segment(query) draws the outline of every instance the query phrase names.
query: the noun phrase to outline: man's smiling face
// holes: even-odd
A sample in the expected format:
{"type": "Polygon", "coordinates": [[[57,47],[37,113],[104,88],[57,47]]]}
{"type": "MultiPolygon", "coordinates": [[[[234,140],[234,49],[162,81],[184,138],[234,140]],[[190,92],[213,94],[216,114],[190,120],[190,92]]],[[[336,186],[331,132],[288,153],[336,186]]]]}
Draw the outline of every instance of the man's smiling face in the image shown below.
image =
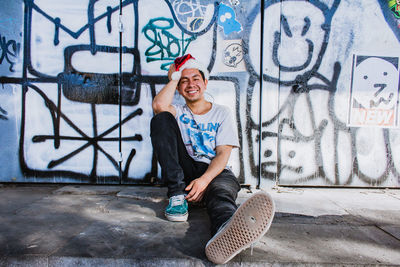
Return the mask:
{"type": "Polygon", "coordinates": [[[209,80],[204,80],[201,74],[198,69],[191,68],[193,69],[184,69],[182,72],[181,78],[178,85],[178,91],[184,98],[188,102],[195,102],[204,98],[204,94],[208,81],[209,80]]]}

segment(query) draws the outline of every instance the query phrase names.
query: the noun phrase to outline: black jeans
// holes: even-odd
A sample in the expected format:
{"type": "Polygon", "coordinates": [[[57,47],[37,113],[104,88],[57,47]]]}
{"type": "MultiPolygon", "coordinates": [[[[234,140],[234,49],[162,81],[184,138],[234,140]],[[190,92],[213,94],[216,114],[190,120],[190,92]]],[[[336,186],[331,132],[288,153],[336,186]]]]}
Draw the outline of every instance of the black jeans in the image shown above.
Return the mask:
{"type": "MultiPolygon", "coordinates": [[[[208,169],[208,164],[196,161],[188,154],[182,139],[179,127],[173,115],[168,112],[162,112],[153,117],[151,121],[151,136],[152,144],[161,167],[162,177],[168,188],[168,197],[181,194],[185,194],[185,187],[193,180],[201,176],[208,169]]],[[[237,209],[236,200],[238,191],[240,190],[240,185],[237,180],[232,171],[225,169],[217,176],[212,181],[208,186],[203,197],[211,223],[211,232],[213,236],[221,225],[229,219],[237,209]]]]}

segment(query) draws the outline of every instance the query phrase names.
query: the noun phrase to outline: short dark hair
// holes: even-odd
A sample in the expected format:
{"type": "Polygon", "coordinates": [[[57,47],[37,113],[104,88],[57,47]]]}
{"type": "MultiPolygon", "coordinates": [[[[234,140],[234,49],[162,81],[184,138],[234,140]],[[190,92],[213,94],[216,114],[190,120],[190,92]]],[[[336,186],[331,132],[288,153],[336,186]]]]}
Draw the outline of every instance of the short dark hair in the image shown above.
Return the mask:
{"type": "Polygon", "coordinates": [[[198,70],[200,73],[203,79],[204,82],[205,80],[205,76],[203,72],[204,71],[198,70]]]}

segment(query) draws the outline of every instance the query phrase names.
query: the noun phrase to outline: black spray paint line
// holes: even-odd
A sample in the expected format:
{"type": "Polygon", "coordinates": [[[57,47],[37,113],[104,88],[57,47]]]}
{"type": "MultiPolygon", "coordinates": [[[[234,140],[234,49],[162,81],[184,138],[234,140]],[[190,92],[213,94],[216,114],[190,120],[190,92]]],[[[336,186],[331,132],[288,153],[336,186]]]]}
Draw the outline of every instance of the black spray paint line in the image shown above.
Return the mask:
{"type": "Polygon", "coordinates": [[[8,115],[7,111],[2,108],[1,107],[0,105],[0,113],[3,113],[1,114],[0,115],[0,120],[8,120],[7,116],[5,115],[8,115]]]}
{"type": "Polygon", "coordinates": [[[0,35],[0,65],[2,64],[4,60],[10,65],[9,70],[11,72],[15,72],[14,67],[19,57],[20,50],[22,45],[14,40],[7,40],[5,36],[0,35]]]}

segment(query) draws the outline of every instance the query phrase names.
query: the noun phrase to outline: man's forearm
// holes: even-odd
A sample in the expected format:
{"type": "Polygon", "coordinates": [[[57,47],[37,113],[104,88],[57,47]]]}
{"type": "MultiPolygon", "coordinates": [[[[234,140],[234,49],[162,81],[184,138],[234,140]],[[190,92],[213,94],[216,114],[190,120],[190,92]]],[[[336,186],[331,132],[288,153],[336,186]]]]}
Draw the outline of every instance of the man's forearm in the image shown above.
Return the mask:
{"type": "Polygon", "coordinates": [[[159,113],[163,111],[169,111],[169,107],[171,106],[174,96],[176,88],[178,84],[178,81],[174,80],[170,80],[163,88],[154,98],[152,105],[153,109],[155,113],[159,113]]]}
{"type": "Polygon", "coordinates": [[[218,175],[224,170],[228,162],[231,152],[232,148],[230,146],[228,147],[220,148],[220,151],[218,151],[216,156],[215,157],[210,163],[206,171],[201,177],[205,179],[209,182],[210,182],[218,175]]]}
{"type": "Polygon", "coordinates": [[[205,179],[209,182],[210,182],[219,174],[223,171],[226,165],[224,165],[217,159],[219,158],[214,158],[211,162],[206,171],[206,172],[200,177],[205,179]]]}

